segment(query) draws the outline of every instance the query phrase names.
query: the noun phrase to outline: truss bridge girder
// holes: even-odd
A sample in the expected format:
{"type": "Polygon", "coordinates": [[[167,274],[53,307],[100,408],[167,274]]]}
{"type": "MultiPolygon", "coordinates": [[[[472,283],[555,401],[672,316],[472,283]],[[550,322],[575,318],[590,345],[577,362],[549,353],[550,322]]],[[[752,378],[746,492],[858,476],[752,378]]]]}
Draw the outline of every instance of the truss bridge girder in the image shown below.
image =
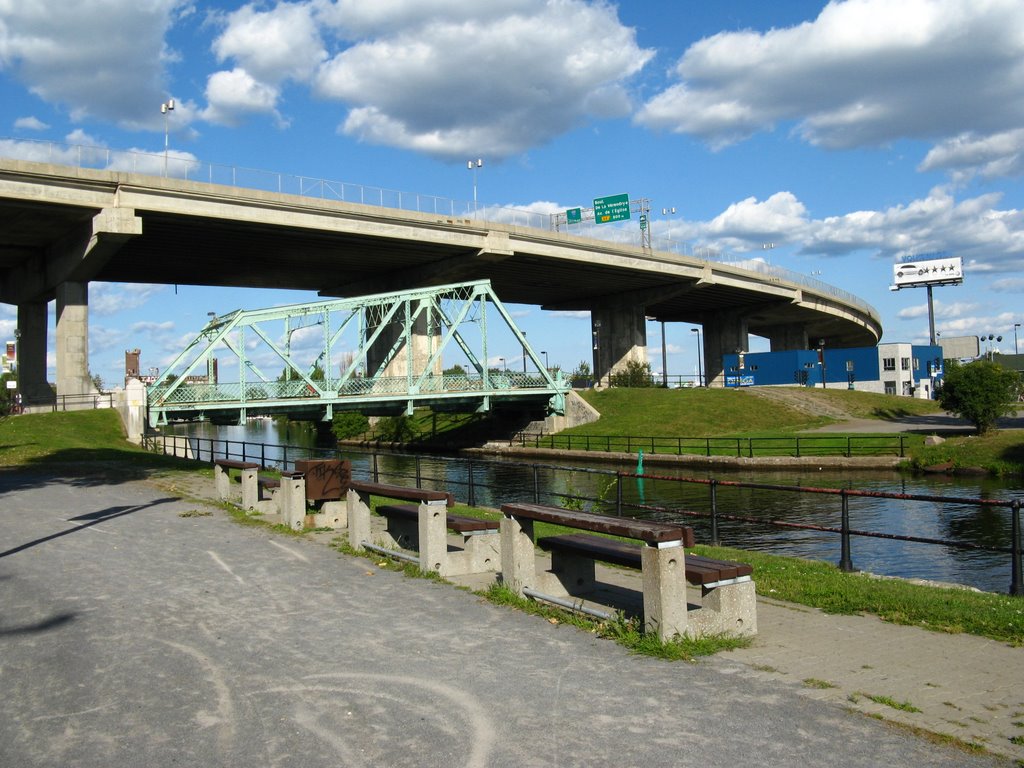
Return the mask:
{"type": "Polygon", "coordinates": [[[493,291],[487,280],[347,299],[328,300],[257,310],[238,310],[212,319],[148,389],[149,424],[158,425],[174,420],[201,418],[230,423],[253,416],[283,414],[306,419],[330,420],[336,410],[358,410],[370,415],[385,413],[411,413],[416,406],[476,413],[504,407],[537,409],[562,415],[569,386],[560,371],[550,372],[493,291]],[[491,363],[493,338],[496,331],[523,349],[523,372],[496,369],[491,363]]]}

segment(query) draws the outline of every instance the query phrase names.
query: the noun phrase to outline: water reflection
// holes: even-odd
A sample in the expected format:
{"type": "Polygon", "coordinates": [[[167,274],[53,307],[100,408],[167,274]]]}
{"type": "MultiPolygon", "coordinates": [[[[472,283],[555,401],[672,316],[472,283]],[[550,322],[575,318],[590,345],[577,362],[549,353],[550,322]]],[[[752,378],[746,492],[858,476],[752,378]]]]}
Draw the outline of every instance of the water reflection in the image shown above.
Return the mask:
{"type": "MultiPolygon", "coordinates": [[[[578,505],[591,510],[683,521],[695,527],[698,541],[711,541],[710,521],[686,515],[711,511],[711,485],[680,482],[669,478],[726,481],[955,497],[1010,500],[1020,496],[1020,482],[985,477],[907,476],[892,472],[875,473],[807,470],[726,472],[647,466],[648,478],[616,478],[615,471],[634,472],[637,466],[574,462],[572,468],[545,462],[504,458],[428,457],[343,450],[344,456],[352,461],[354,476],[453,492],[459,500],[490,508],[515,501],[578,505]]],[[[992,547],[1009,547],[1012,515],[1006,507],[981,507],[971,504],[854,497],[848,501],[852,529],[934,539],[945,539],[992,547]]],[[[990,591],[1005,592],[1011,582],[1010,555],[944,546],[854,536],[851,546],[854,567],[878,574],[959,583],[990,591]]],[[[842,517],[840,495],[822,495],[718,485],[715,490],[719,514],[838,528],[842,517]]],[[[196,437],[262,444],[261,455],[247,457],[274,466],[315,455],[328,447],[317,443],[316,429],[255,419],[240,427],[219,427],[203,424],[177,426],[174,431],[196,437]]],[[[839,562],[841,539],[836,533],[779,527],[725,519],[719,521],[719,539],[726,546],[839,562]]]]}

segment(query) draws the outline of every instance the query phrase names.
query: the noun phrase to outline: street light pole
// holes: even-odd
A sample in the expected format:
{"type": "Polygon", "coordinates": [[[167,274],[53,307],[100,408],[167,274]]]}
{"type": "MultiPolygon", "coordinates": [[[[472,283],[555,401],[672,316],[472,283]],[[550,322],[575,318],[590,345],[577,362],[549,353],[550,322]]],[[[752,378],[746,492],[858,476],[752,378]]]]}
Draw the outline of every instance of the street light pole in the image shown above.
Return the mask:
{"type": "Polygon", "coordinates": [[[527,350],[525,341],[526,339],[526,333],[527,332],[523,331],[523,336],[524,342],[522,347],[523,355],[523,371],[525,375],[527,372],[527,350]]]}
{"type": "Polygon", "coordinates": [[[541,353],[544,357],[545,365],[545,369],[550,372],[550,368],[548,360],[548,353],[545,351],[541,351],[541,353]]]}
{"type": "Polygon", "coordinates": [[[467,162],[467,169],[471,170],[473,174],[473,196],[474,212],[477,210],[477,170],[483,166],[483,161],[479,158],[475,161],[471,160],[467,162]]]}
{"type": "Polygon", "coordinates": [[[1019,354],[1018,345],[1018,340],[1017,329],[1022,325],[1019,323],[1014,323],[1014,332],[1015,350],[1014,355],[1019,354]]]}
{"type": "Polygon", "coordinates": [[[166,178],[168,171],[169,136],[169,131],[168,114],[175,109],[175,104],[174,99],[169,99],[168,101],[161,104],[161,112],[164,116],[165,136],[164,169],[164,175],[166,178]]]}
{"type": "Polygon", "coordinates": [[[697,344],[698,379],[698,387],[703,387],[702,350],[701,352],[700,329],[696,328],[691,328],[691,332],[696,334],[697,344]]]}
{"type": "Polygon", "coordinates": [[[661,330],[661,343],[662,365],[662,379],[663,387],[667,389],[668,385],[667,362],[666,333],[665,335],[665,322],[660,320],[661,330]]]}

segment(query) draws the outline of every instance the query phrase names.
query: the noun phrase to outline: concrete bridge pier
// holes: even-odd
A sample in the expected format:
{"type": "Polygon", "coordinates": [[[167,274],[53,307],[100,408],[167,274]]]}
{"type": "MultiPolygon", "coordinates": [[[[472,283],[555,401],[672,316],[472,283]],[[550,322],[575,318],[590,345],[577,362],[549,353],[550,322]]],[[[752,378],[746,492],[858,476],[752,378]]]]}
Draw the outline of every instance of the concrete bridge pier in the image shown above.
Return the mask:
{"type": "Polygon", "coordinates": [[[809,339],[806,326],[802,324],[790,324],[774,328],[768,336],[771,352],[809,349],[809,339]]]}
{"type": "Polygon", "coordinates": [[[645,314],[644,306],[622,306],[591,308],[594,381],[600,386],[608,386],[611,375],[625,369],[628,362],[633,361],[647,363],[646,343],[647,343],[645,314]]]}
{"type": "MultiPolygon", "coordinates": [[[[440,345],[440,327],[430,308],[421,311],[408,329],[409,339],[404,339],[408,324],[406,308],[399,308],[375,342],[366,349],[367,376],[385,376],[389,377],[413,375],[418,376],[424,371],[432,354],[440,345]],[[387,359],[397,342],[398,347],[392,358],[387,359]],[[409,349],[406,344],[411,344],[411,355],[409,349]]],[[[369,339],[376,331],[387,308],[371,307],[366,310],[364,338],[369,339]]],[[[440,359],[435,364],[434,375],[442,376],[442,365],[440,359]]]]}
{"type": "Polygon", "coordinates": [[[19,303],[17,307],[17,327],[20,335],[17,346],[17,368],[19,388],[25,407],[30,408],[35,405],[51,405],[54,400],[53,392],[48,384],[46,359],[47,347],[48,306],[46,301],[19,303]]]}
{"type": "MultiPolygon", "coordinates": [[[[88,345],[88,282],[65,282],[56,287],[56,319],[57,397],[90,394],[95,391],[89,370],[88,345]]],[[[75,405],[68,402],[67,407],[71,408],[75,405]]]]}
{"type": "Polygon", "coordinates": [[[720,311],[706,316],[703,326],[704,344],[703,354],[706,387],[725,387],[724,355],[749,351],[749,338],[747,322],[741,312],[720,311]]]}

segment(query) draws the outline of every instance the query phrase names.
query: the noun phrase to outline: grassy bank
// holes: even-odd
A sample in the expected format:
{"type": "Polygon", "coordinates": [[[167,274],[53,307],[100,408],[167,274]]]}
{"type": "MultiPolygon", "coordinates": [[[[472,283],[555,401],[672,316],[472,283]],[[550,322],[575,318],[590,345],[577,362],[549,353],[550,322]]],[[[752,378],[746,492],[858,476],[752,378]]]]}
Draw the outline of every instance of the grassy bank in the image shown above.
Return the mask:
{"type": "Polygon", "coordinates": [[[42,413],[0,418],[0,467],[36,467],[106,463],[129,468],[180,469],[184,465],[181,461],[147,452],[140,447],[127,442],[121,420],[115,411],[106,409],[60,413],[42,413]]]}

